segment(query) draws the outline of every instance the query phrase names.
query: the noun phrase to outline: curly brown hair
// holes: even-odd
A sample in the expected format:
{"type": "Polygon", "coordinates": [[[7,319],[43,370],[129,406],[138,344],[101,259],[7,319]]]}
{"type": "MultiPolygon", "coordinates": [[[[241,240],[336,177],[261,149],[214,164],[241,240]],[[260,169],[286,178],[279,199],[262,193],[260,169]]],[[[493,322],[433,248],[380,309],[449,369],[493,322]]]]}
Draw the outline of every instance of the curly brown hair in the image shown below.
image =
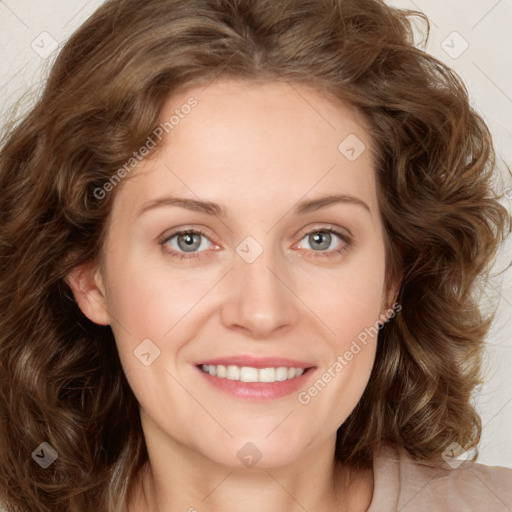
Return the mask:
{"type": "Polygon", "coordinates": [[[489,128],[470,105],[465,85],[453,71],[415,45],[411,21],[414,16],[424,20],[428,40],[429,20],[420,12],[395,9],[378,0],[108,0],[66,43],[54,64],[40,100],[22,120],[12,125],[2,144],[0,159],[0,456],[0,497],[11,511],[51,512],[122,511],[129,489],[148,459],[136,399],[125,378],[110,326],[95,325],[81,313],[65,280],[73,267],[99,258],[115,190],[99,201],[95,192],[143,145],[156,126],[163,102],[180,88],[224,76],[253,81],[260,80],[308,84],[331,97],[356,107],[366,121],[374,144],[379,204],[386,232],[387,281],[402,277],[398,301],[404,309],[381,329],[374,367],[367,387],[357,406],[338,431],[336,457],[354,467],[368,467],[382,442],[400,443],[415,459],[435,459],[454,440],[466,449],[478,446],[482,423],[471,402],[472,391],[481,381],[481,359],[484,340],[494,316],[484,316],[474,294],[477,278],[488,275],[499,245],[511,229],[510,217],[493,188],[495,156],[489,128]],[[58,451],[58,462],[43,471],[30,456],[43,440],[58,451]]]}

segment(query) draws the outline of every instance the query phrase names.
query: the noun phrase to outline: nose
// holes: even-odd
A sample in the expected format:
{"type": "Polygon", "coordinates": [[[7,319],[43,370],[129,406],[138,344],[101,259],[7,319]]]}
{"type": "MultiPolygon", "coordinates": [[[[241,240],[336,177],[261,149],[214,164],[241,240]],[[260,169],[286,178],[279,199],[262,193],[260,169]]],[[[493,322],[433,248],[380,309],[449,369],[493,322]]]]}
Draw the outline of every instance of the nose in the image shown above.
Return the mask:
{"type": "Polygon", "coordinates": [[[270,250],[264,250],[255,262],[249,263],[235,255],[234,267],[225,285],[228,289],[227,298],[222,307],[222,321],[226,328],[242,331],[254,338],[267,338],[279,330],[284,331],[296,325],[300,318],[299,307],[300,302],[295,294],[284,262],[279,263],[270,250]]]}

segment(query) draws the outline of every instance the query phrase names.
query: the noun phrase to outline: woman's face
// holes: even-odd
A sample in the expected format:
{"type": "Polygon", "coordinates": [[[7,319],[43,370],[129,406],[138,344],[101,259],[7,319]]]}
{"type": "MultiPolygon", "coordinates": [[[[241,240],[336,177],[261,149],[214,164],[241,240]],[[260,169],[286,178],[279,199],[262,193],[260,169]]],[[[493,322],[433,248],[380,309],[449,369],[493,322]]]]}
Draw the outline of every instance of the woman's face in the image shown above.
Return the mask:
{"type": "Polygon", "coordinates": [[[375,328],[393,300],[384,290],[385,270],[383,228],[379,214],[369,136],[354,113],[304,86],[273,83],[258,85],[221,79],[205,88],[192,88],[170,97],[161,114],[162,124],[174,117],[161,149],[140,162],[129,179],[117,187],[101,268],[94,271],[87,298],[77,297],[84,313],[98,323],[111,323],[126,375],[139,403],[148,448],[173,445],[228,466],[257,463],[263,468],[292,462],[327,445],[332,451],[336,431],[355,407],[368,382],[376,349],[375,328]]]}

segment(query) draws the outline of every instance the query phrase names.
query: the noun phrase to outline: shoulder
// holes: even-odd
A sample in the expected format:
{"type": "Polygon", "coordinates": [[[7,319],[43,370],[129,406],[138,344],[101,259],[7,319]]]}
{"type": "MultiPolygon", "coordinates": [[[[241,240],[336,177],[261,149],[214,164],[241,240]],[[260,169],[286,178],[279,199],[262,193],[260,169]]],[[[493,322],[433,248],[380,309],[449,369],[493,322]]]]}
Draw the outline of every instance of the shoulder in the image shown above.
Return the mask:
{"type": "MultiPolygon", "coordinates": [[[[476,512],[491,510],[495,512],[510,512],[512,508],[512,469],[498,466],[489,466],[468,460],[464,461],[448,457],[434,461],[417,461],[411,458],[405,448],[386,445],[382,450],[374,464],[375,493],[385,496],[387,489],[379,489],[379,485],[388,487],[386,499],[402,512],[453,511],[476,512]]],[[[377,512],[379,508],[377,502],[374,508],[370,508],[370,512],[377,512]]]]}

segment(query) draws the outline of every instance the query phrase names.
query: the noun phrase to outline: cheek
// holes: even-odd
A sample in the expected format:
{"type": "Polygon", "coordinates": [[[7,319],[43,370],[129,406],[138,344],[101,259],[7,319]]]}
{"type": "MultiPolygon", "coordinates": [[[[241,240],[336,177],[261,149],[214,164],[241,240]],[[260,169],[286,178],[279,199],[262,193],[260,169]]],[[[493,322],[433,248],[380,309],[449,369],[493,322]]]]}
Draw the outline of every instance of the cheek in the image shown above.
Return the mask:
{"type": "Polygon", "coordinates": [[[150,260],[134,257],[125,259],[122,263],[114,257],[111,261],[108,300],[109,311],[117,324],[135,338],[147,338],[161,339],[179,322],[187,317],[199,303],[204,295],[211,289],[220,278],[215,271],[206,272],[198,268],[190,269],[185,268],[171,271],[163,256],[150,260]]]}
{"type": "Polygon", "coordinates": [[[315,269],[313,272],[303,272],[296,278],[300,286],[297,294],[318,318],[331,336],[327,336],[338,353],[347,349],[351,341],[366,329],[376,325],[383,307],[382,301],[385,276],[384,253],[381,244],[375,244],[371,249],[355,253],[338,268],[329,273],[315,269]]]}
{"type": "Polygon", "coordinates": [[[378,337],[378,322],[381,303],[381,274],[376,272],[371,277],[367,274],[346,276],[347,287],[342,289],[338,286],[331,285],[323,296],[317,295],[318,311],[323,324],[327,326],[333,335],[325,337],[330,347],[324,352],[323,365],[318,371],[316,376],[307,387],[300,392],[297,398],[302,412],[311,424],[311,428],[327,435],[337,429],[346,419],[355,408],[365,390],[373,367],[378,337]]]}

